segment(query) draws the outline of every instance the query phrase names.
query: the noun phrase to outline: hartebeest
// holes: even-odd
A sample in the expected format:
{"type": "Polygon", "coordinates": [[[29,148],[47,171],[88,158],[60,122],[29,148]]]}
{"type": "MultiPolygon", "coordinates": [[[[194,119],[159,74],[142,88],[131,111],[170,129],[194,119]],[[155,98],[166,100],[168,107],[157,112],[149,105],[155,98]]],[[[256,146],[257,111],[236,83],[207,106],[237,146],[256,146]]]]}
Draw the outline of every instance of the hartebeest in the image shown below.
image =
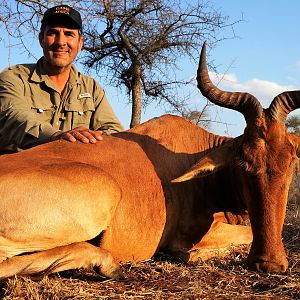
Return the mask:
{"type": "Polygon", "coordinates": [[[213,103],[241,112],[245,117],[247,124],[244,134],[234,139],[215,135],[204,130],[179,117],[168,115],[153,119],[133,129],[107,137],[96,145],[57,141],[35,147],[19,153],[0,157],[0,212],[0,276],[4,278],[17,274],[50,273],[72,268],[95,266],[107,277],[119,278],[122,274],[116,261],[140,260],[150,258],[158,250],[184,254],[190,261],[208,257],[232,245],[251,243],[253,234],[253,241],[248,260],[257,271],[280,272],[287,270],[287,259],[281,239],[289,185],[299,153],[297,137],[288,133],[284,123],[288,113],[299,106],[300,91],[285,92],[274,99],[269,108],[264,110],[256,98],[246,93],[229,93],[220,90],[211,83],[207,71],[204,45],[201,55],[197,77],[200,90],[213,103]],[[242,224],[250,215],[251,228],[242,224]]]}

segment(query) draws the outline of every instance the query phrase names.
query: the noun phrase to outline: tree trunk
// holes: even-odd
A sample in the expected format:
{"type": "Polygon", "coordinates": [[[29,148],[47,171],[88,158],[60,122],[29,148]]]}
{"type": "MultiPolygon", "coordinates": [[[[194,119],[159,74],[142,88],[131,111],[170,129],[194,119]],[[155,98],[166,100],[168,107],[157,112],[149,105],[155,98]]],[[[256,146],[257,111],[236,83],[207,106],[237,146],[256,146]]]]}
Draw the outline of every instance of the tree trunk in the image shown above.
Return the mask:
{"type": "Polygon", "coordinates": [[[132,81],[132,114],[131,119],[130,128],[132,128],[140,124],[141,119],[142,101],[142,97],[141,76],[141,67],[140,63],[136,63],[134,69],[134,73],[132,81]]]}

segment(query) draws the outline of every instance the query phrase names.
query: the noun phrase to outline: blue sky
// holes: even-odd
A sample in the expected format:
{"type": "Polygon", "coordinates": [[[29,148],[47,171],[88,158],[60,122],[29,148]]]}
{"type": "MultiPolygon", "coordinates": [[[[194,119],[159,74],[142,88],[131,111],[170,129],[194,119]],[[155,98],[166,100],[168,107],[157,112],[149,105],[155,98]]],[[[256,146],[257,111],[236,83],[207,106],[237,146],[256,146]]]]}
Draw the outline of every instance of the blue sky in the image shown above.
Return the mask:
{"type": "MultiPolygon", "coordinates": [[[[220,66],[218,72],[226,72],[225,80],[221,83],[220,87],[229,90],[238,91],[246,91],[251,93],[259,99],[264,107],[268,107],[272,99],[278,94],[286,90],[300,89],[300,43],[298,26],[297,24],[299,19],[298,14],[300,7],[300,1],[295,0],[279,1],[272,1],[268,0],[260,1],[255,0],[249,1],[228,0],[224,1],[218,0],[214,0],[215,7],[219,8],[226,15],[230,16],[232,20],[242,18],[245,20],[235,26],[235,34],[240,38],[224,41],[217,46],[210,54],[220,66]]],[[[228,131],[230,135],[236,135],[242,133],[245,124],[243,118],[240,114],[223,109],[218,109],[217,119],[222,119],[233,125],[228,127],[228,131]]],[[[224,128],[219,128],[220,134],[222,134],[227,130],[224,128]]]]}
{"type": "MultiPolygon", "coordinates": [[[[237,38],[222,41],[210,53],[210,57],[216,64],[221,77],[211,74],[213,81],[217,84],[222,77],[219,87],[230,91],[246,91],[251,93],[259,99],[264,107],[268,107],[272,99],[278,94],[286,90],[300,89],[300,43],[298,22],[299,18],[300,0],[287,0],[283,1],[277,0],[211,0],[213,6],[229,17],[231,21],[244,19],[233,27],[237,38]]],[[[213,121],[210,131],[223,135],[237,136],[242,133],[245,125],[244,119],[239,113],[226,109],[214,107],[210,109],[210,116],[213,121]]],[[[114,110],[126,128],[129,126],[131,110],[130,105],[126,105],[122,95],[119,95],[117,90],[104,86],[114,110]]],[[[32,62],[32,58],[28,59],[21,49],[16,49],[9,52],[7,48],[7,41],[1,43],[0,69],[19,63],[32,62]]],[[[142,121],[164,113],[159,107],[152,105],[143,114],[142,121]]],[[[200,94],[194,90],[192,100],[196,107],[201,107],[204,101],[200,94]]],[[[197,66],[187,64],[185,72],[189,76],[195,76],[197,66]]],[[[33,50],[39,57],[42,53],[37,44],[33,50]]]]}

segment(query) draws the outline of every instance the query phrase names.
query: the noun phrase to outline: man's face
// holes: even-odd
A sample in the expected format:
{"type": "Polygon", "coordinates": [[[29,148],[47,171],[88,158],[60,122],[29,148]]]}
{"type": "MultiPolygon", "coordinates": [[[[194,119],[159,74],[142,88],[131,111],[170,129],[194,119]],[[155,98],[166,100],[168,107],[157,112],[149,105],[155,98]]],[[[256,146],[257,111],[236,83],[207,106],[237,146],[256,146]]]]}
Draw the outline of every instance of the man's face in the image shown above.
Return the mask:
{"type": "Polygon", "coordinates": [[[54,73],[58,69],[62,70],[70,67],[72,63],[75,59],[78,53],[81,49],[83,44],[83,39],[80,35],[78,29],[70,29],[62,25],[47,25],[44,32],[40,37],[40,44],[43,49],[44,57],[44,62],[47,68],[53,68],[54,73]]]}

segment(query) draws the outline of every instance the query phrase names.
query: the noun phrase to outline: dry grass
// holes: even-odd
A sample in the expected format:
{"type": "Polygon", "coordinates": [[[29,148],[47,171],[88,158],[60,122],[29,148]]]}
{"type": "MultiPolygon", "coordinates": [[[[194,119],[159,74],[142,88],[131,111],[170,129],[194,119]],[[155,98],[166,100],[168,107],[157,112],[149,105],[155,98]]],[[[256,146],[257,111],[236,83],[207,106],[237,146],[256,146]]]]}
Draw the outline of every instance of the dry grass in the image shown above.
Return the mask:
{"type": "Polygon", "coordinates": [[[219,259],[214,259],[204,263],[185,264],[175,263],[164,260],[151,260],[136,264],[125,264],[122,266],[127,280],[119,282],[106,280],[92,271],[86,271],[82,270],[65,272],[58,275],[49,276],[36,281],[26,278],[15,278],[2,283],[0,296],[7,300],[12,299],[171,299],[300,299],[300,221],[297,217],[289,216],[284,229],[284,239],[288,254],[290,265],[287,273],[281,275],[265,274],[249,271],[245,265],[247,247],[233,250],[227,258],[219,259]]]}

